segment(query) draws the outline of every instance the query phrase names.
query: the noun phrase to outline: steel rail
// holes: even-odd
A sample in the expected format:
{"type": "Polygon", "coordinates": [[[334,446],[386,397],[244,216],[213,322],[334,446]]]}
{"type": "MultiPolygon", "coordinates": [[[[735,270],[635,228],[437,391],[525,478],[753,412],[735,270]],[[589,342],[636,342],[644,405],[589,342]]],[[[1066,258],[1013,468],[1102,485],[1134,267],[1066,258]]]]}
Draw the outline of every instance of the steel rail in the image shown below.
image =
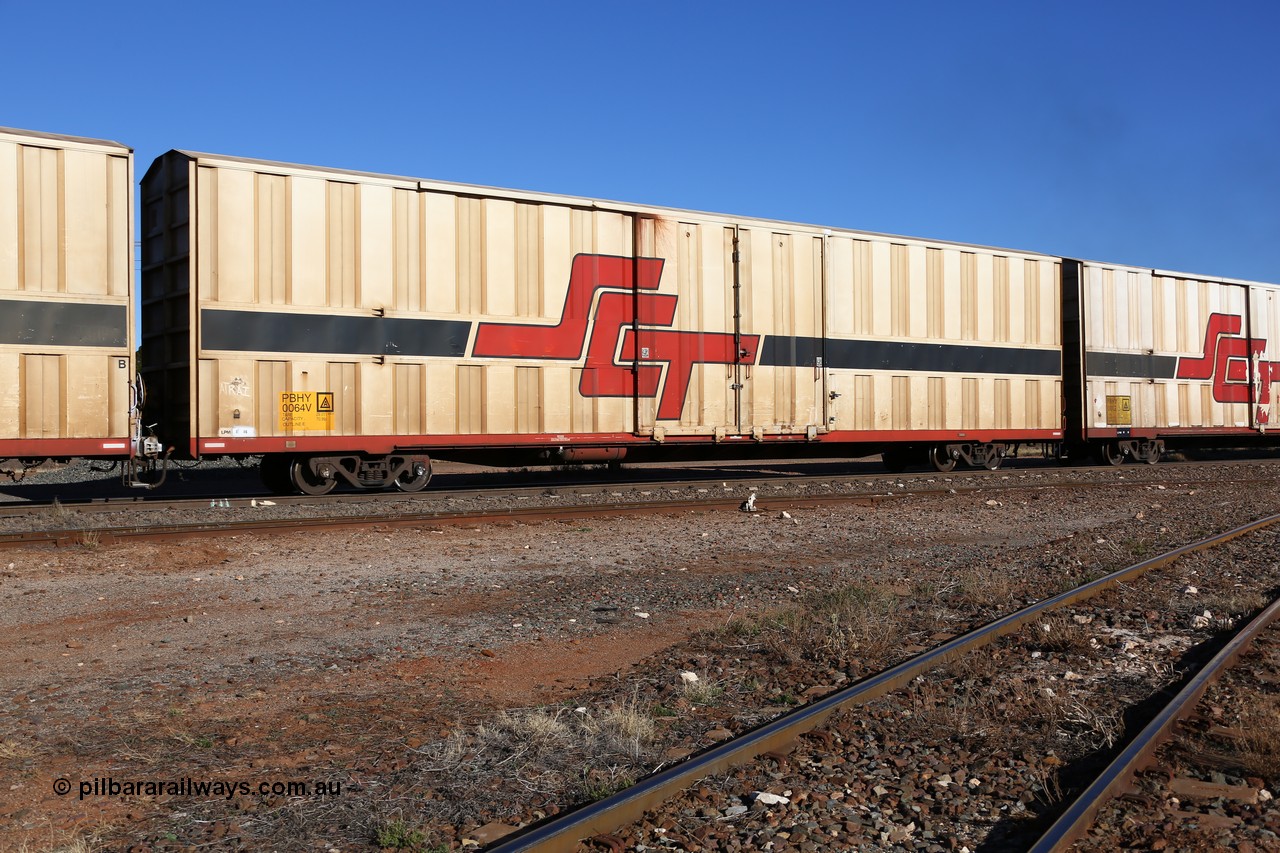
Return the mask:
{"type": "MultiPolygon", "coordinates": [[[[278,506],[336,504],[432,504],[446,501],[529,496],[558,496],[565,493],[600,494],[620,491],[671,491],[715,488],[714,483],[733,484],[733,488],[747,488],[758,491],[816,482],[838,485],[867,483],[874,479],[890,479],[891,474],[819,474],[761,475],[757,472],[729,476],[719,472],[715,475],[695,479],[546,481],[522,485],[501,483],[486,487],[405,493],[396,491],[370,492],[340,492],[322,496],[278,495],[269,493],[209,494],[168,498],[151,494],[71,500],[16,502],[0,502],[0,516],[34,515],[49,511],[56,505],[67,511],[91,513],[196,509],[217,505],[226,508],[249,508],[252,501],[269,501],[278,506]]],[[[989,485],[975,485],[971,488],[993,488],[989,485]]]]}
{"type": "MultiPolygon", "coordinates": [[[[600,492],[622,490],[695,488],[716,482],[758,485],[762,488],[818,480],[834,484],[862,484],[880,480],[916,481],[941,479],[967,481],[951,487],[961,490],[1009,488],[1008,484],[989,482],[1012,474],[1067,475],[1080,472],[1117,473],[1151,468],[1111,468],[1094,465],[1068,466],[1002,467],[991,472],[983,469],[960,469],[945,473],[932,470],[897,472],[878,471],[855,473],[766,473],[758,469],[768,463],[741,471],[719,470],[701,477],[678,480],[648,479],[641,477],[531,480],[523,484],[498,483],[488,486],[403,493],[395,491],[342,491],[323,496],[279,495],[262,490],[240,493],[215,492],[174,497],[153,493],[139,493],[81,498],[61,496],[48,500],[22,500],[0,501],[0,516],[33,515],[58,506],[70,511],[89,513],[158,510],[204,506],[214,501],[229,501],[233,507],[254,500],[269,500],[279,505],[330,503],[335,504],[429,502],[450,499],[484,498],[504,490],[512,495],[555,493],[571,490],[600,492]]],[[[1268,459],[1245,462],[1166,462],[1154,470],[1162,479],[1126,479],[1116,485],[1166,485],[1172,482],[1192,486],[1202,483],[1257,483],[1256,471],[1250,478],[1201,480],[1182,478],[1173,475],[1214,465],[1226,468],[1275,464],[1268,459]]],[[[1060,488],[1096,485],[1104,481],[1072,481],[1034,484],[1033,488],[1060,488]]],[[[472,475],[440,474],[438,479],[472,475]]],[[[795,464],[786,459],[774,464],[795,464]]]]}
{"type": "MultiPolygon", "coordinates": [[[[710,498],[595,504],[572,504],[490,510],[442,511],[395,515],[332,516],[309,518],[242,521],[227,520],[165,525],[140,525],[120,527],[68,529],[0,534],[0,548],[35,544],[72,545],[90,542],[97,544],[115,544],[126,540],[137,541],[186,538],[200,536],[251,533],[287,533],[301,530],[398,527],[432,525],[454,525],[472,522],[594,516],[653,512],[737,510],[743,501],[739,496],[731,498],[710,498]]],[[[769,509],[817,504],[843,503],[867,506],[898,497],[889,495],[860,494],[856,495],[793,496],[766,499],[757,507],[756,513],[769,509]]]]}
{"type": "Polygon", "coordinates": [[[1049,853],[1064,850],[1085,835],[1102,806],[1127,788],[1134,773],[1153,761],[1157,749],[1173,734],[1173,724],[1193,713],[1206,688],[1235,662],[1256,636],[1280,615],[1280,598],[1276,600],[1238,632],[1182,689],[1121,752],[1030,849],[1028,853],[1049,853]]]}
{"type": "MultiPolygon", "coordinates": [[[[556,517],[571,512],[583,515],[596,515],[613,511],[628,513],[669,510],[733,508],[740,503],[741,493],[734,497],[710,497],[675,500],[658,499],[594,505],[575,503],[501,510],[430,510],[400,514],[374,513],[346,516],[316,516],[311,518],[243,520],[227,519],[165,525],[128,525],[24,531],[0,535],[0,548],[35,544],[68,545],[91,541],[104,545],[125,540],[176,538],[227,533],[280,532],[303,529],[338,529],[369,525],[408,526],[431,523],[452,524],[483,520],[556,517]]],[[[829,492],[805,495],[760,495],[768,488],[778,489],[812,480],[834,483],[858,482],[862,478],[820,475],[735,481],[754,484],[748,488],[759,496],[761,512],[772,506],[806,506],[836,503],[869,505],[895,498],[1016,491],[1052,491],[1077,488],[1142,488],[1173,483],[1148,480],[1036,483],[956,483],[897,491],[829,492]]],[[[204,497],[118,505],[65,505],[70,512],[197,510],[212,506],[224,509],[250,509],[257,499],[204,497]]],[[[531,495],[559,497],[564,493],[597,494],[618,490],[618,484],[574,484],[570,485],[520,487],[501,493],[494,490],[470,490],[434,496],[432,502],[459,499],[483,500],[531,495]]],[[[349,494],[322,498],[319,503],[345,505],[370,503],[386,507],[426,501],[402,495],[349,494]]],[[[628,488],[658,491],[710,490],[707,479],[633,484],[628,488]]],[[[317,498],[275,496],[271,501],[278,506],[317,506],[317,498]]],[[[1212,484],[1257,483],[1253,480],[1212,480],[1212,484]]],[[[35,515],[37,508],[23,504],[16,514],[35,515]]],[[[1175,485],[1199,485],[1199,481],[1178,481],[1175,485]]],[[[0,505],[0,516],[6,515],[7,505],[0,505]]],[[[920,477],[931,483],[934,477],[920,477]]]]}
{"type": "Polygon", "coordinates": [[[1171,551],[1104,576],[1082,586],[1041,601],[953,639],[929,651],[815,701],[695,755],[681,763],[643,778],[634,786],[603,799],[524,827],[484,848],[489,853],[568,850],[581,840],[610,832],[639,820],[643,814],[699,779],[752,760],[765,753],[781,750],[801,735],[822,725],[831,715],[897,690],[915,677],[1016,630],[1046,612],[1078,602],[1195,552],[1204,550],[1280,522],[1280,515],[1273,515],[1171,551]]]}

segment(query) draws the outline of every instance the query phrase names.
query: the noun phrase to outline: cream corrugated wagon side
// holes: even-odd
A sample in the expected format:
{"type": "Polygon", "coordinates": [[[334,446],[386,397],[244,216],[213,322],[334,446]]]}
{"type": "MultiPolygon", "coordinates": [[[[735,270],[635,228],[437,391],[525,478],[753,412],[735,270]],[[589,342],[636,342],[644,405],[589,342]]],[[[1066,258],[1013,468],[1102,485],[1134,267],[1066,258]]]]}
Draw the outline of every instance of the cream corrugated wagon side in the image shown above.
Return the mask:
{"type": "Polygon", "coordinates": [[[916,459],[948,469],[959,460],[994,467],[1013,442],[1062,440],[1060,260],[1054,257],[793,224],[176,151],[155,161],[142,182],[144,368],[167,439],[193,457],[263,454],[264,479],[273,487],[322,494],[337,485],[425,487],[432,458],[563,461],[767,455],[826,455],[884,449],[894,467],[916,459]]]}
{"type": "Polygon", "coordinates": [[[134,382],[133,166],[130,148],[110,141],[0,128],[0,463],[13,477],[20,468],[48,459],[90,458],[121,461],[127,484],[144,485],[138,478],[160,450],[155,438],[143,438],[138,420],[139,387],[134,382]]]}

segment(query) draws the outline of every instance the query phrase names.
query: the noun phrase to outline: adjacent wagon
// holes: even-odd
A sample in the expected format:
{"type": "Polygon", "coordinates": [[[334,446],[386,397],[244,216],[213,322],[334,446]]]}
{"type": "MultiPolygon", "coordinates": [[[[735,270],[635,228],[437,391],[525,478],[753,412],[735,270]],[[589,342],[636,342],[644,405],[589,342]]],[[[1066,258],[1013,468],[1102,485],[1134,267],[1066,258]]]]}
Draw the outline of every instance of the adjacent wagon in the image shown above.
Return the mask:
{"type": "Polygon", "coordinates": [[[1115,465],[1128,457],[1155,463],[1167,444],[1268,443],[1275,383],[1280,374],[1276,364],[1280,333],[1280,289],[1276,285],[1090,262],[1064,261],[1068,316],[1078,316],[1082,335],[1071,328],[1067,333],[1066,406],[1068,433],[1077,443],[1092,447],[1102,460],[1115,465]]]}
{"type": "Polygon", "coordinates": [[[133,459],[142,450],[136,418],[139,389],[134,383],[133,167],[131,150],[117,142],[0,128],[0,460],[19,460],[29,465],[47,458],[133,459]]]}

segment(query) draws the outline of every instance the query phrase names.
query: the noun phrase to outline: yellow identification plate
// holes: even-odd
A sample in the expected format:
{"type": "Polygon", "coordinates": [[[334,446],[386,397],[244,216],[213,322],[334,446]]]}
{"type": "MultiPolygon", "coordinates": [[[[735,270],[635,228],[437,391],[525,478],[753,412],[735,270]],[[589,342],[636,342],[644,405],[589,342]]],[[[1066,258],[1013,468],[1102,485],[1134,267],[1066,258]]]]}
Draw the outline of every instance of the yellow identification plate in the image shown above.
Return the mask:
{"type": "Polygon", "coordinates": [[[278,423],[280,431],[332,430],[333,426],[334,400],[334,392],[283,392],[279,394],[278,423]]]}
{"type": "Polygon", "coordinates": [[[1131,396],[1106,396],[1106,413],[1108,425],[1132,425],[1131,396]]]}

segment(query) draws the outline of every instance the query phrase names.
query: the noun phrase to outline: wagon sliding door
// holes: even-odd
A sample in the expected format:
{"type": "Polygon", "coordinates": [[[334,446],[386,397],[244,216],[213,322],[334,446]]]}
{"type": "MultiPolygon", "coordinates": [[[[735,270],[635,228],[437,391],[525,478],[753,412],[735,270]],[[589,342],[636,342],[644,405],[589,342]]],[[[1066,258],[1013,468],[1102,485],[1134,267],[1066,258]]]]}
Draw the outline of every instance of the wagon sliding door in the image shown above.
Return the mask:
{"type": "MultiPolygon", "coordinates": [[[[662,267],[660,288],[654,293],[637,288],[636,364],[638,433],[649,435],[703,435],[721,439],[742,433],[743,393],[751,378],[749,366],[755,355],[754,345],[740,332],[735,309],[734,228],[723,223],[650,219],[637,221],[637,256],[643,259],[658,259],[662,267]]],[[[624,343],[624,353],[634,352],[624,343]]]]}
{"type": "Polygon", "coordinates": [[[1273,381],[1280,378],[1280,343],[1275,339],[1280,332],[1280,324],[1277,320],[1276,312],[1278,307],[1273,290],[1251,286],[1249,293],[1249,333],[1251,355],[1248,373],[1250,381],[1251,415],[1251,427],[1265,431],[1274,428],[1276,419],[1272,403],[1273,381]]]}
{"type": "Polygon", "coordinates": [[[739,321],[745,349],[756,349],[744,370],[746,377],[742,390],[741,430],[754,436],[799,434],[813,437],[827,429],[828,419],[823,323],[825,264],[825,239],[822,235],[744,227],[738,229],[738,291],[739,321]]]}

